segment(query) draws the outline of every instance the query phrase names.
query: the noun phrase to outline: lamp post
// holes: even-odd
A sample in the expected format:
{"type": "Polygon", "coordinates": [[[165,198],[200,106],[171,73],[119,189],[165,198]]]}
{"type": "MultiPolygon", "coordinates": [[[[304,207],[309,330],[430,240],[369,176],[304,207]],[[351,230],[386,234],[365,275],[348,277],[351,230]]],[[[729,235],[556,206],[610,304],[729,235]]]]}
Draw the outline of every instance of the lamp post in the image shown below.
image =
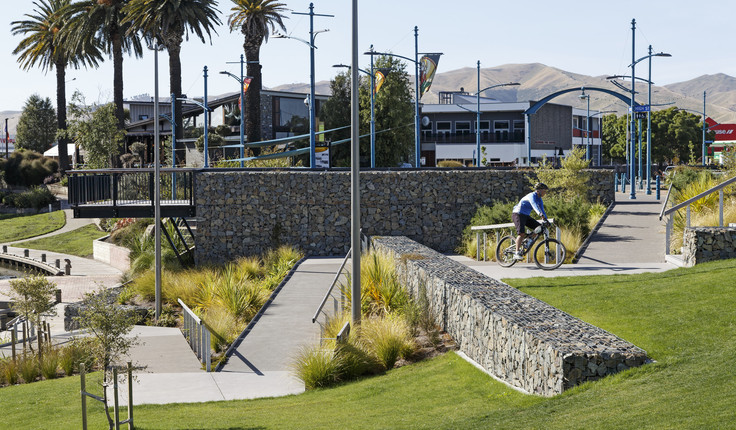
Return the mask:
{"type": "Polygon", "coordinates": [[[207,103],[207,79],[208,75],[207,73],[208,69],[205,65],[203,70],[204,74],[204,93],[203,104],[196,100],[184,98],[177,99],[183,101],[193,104],[197,105],[203,109],[204,117],[204,166],[205,168],[209,167],[208,158],[208,138],[209,116],[210,110],[207,103]]]}
{"type": "Polygon", "coordinates": [[[155,229],[154,227],[155,236],[155,318],[157,321],[161,314],[161,234],[160,191],[160,153],[159,118],[159,104],[158,97],[159,93],[158,80],[158,55],[159,45],[157,40],[154,48],[154,116],[155,120],[154,127],[154,217],[155,229]]]}
{"type": "Polygon", "coordinates": [[[705,166],[706,164],[706,113],[705,115],[706,107],[706,90],[703,93],[703,116],[702,123],[703,121],[702,136],[702,165],[705,166]]]}
{"type": "MultiPolygon", "coordinates": [[[[370,76],[371,78],[370,101],[371,110],[370,129],[370,152],[371,168],[375,168],[375,94],[374,90],[375,86],[375,75],[373,69],[373,57],[371,57],[371,70],[370,72],[366,70],[358,68],[359,71],[370,76]]],[[[336,64],[332,67],[339,68],[346,68],[351,69],[351,66],[343,64],[336,64]]]]}
{"type": "Polygon", "coordinates": [[[244,167],[244,161],[245,155],[244,150],[245,146],[244,137],[245,123],[244,112],[245,108],[244,89],[244,85],[245,79],[253,79],[249,76],[243,76],[243,65],[244,63],[242,53],[240,57],[241,69],[241,76],[239,77],[227,71],[220,71],[219,73],[229,76],[236,80],[240,85],[240,167],[244,167]]]}
{"type": "Polygon", "coordinates": [[[361,274],[360,261],[361,257],[360,216],[359,157],[359,102],[358,77],[358,0],[352,0],[351,66],[351,250],[351,319],[353,327],[359,326],[361,319],[361,274]]]}
{"type": "MultiPolygon", "coordinates": [[[[498,87],[507,86],[517,86],[521,84],[516,82],[511,82],[492,85],[481,89],[480,86],[480,62],[478,59],[477,64],[477,92],[475,93],[476,99],[476,125],[475,129],[476,139],[476,166],[481,167],[481,147],[480,122],[481,116],[480,101],[481,93],[487,90],[498,87]]],[[[466,110],[470,110],[463,106],[455,104],[460,107],[466,110]]]]}
{"type": "Polygon", "coordinates": [[[314,4],[310,3],[308,13],[300,12],[292,12],[292,14],[299,15],[308,15],[310,18],[310,24],[309,41],[292,36],[274,33],[273,38],[284,38],[297,40],[305,44],[310,47],[310,93],[308,101],[310,130],[310,168],[315,168],[315,155],[316,127],[315,112],[316,107],[315,98],[315,63],[314,50],[316,49],[315,42],[316,35],[320,33],[330,31],[326,29],[314,32],[314,16],[327,17],[334,17],[334,15],[322,14],[314,14],[314,4]]]}
{"type": "MultiPolygon", "coordinates": [[[[403,59],[408,61],[414,63],[415,67],[415,149],[415,167],[420,168],[420,157],[421,153],[420,138],[420,127],[419,104],[420,93],[419,82],[419,64],[420,66],[418,47],[418,27],[414,26],[415,46],[415,59],[388,52],[378,52],[372,50],[364,53],[364,55],[371,55],[369,56],[380,55],[394,57],[403,59]]],[[[442,53],[433,53],[438,55],[442,55],[442,53]]]]}
{"type": "Polygon", "coordinates": [[[590,95],[585,93],[584,87],[583,86],[582,93],[579,97],[581,99],[586,99],[587,103],[586,118],[586,140],[587,138],[586,145],[586,161],[590,161],[590,95]]]}

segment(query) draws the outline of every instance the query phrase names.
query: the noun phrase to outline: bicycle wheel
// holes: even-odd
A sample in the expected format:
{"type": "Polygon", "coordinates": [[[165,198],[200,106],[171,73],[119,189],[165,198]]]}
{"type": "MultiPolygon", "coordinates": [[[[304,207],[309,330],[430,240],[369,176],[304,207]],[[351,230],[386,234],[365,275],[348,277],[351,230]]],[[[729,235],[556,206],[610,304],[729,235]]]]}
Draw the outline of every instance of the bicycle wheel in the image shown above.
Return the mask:
{"type": "Polygon", "coordinates": [[[499,264],[503,267],[510,267],[515,264],[514,254],[516,249],[515,241],[515,237],[511,236],[506,236],[501,238],[496,248],[496,259],[499,264]]]}
{"type": "Polygon", "coordinates": [[[534,254],[534,260],[536,265],[543,270],[552,270],[557,268],[564,262],[566,255],[566,250],[563,244],[559,241],[555,239],[547,239],[542,241],[535,247],[534,254]]]}

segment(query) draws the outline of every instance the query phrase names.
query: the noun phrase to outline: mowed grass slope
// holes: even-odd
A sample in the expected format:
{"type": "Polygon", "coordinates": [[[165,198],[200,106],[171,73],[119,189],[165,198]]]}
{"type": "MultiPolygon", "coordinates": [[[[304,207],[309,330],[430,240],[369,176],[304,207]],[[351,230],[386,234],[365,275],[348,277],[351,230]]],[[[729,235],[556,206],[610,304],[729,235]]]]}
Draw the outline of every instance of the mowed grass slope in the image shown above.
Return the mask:
{"type": "Polygon", "coordinates": [[[99,230],[95,224],[89,224],[74,230],[44,238],[36,239],[13,244],[16,247],[40,250],[44,250],[83,257],[91,256],[93,253],[93,240],[106,236],[108,233],[99,230]]]}
{"type": "MultiPolygon", "coordinates": [[[[511,284],[595,325],[599,326],[645,349],[657,362],[586,384],[552,398],[523,395],[492,379],[451,353],[432,360],[390,371],[386,374],[328,389],[282,398],[194,404],[140,406],[135,409],[136,429],[344,428],[508,428],[531,429],[607,428],[695,429],[736,428],[736,372],[733,365],[736,345],[736,259],[658,274],[511,280],[511,284]]],[[[0,389],[0,428],[79,428],[81,421],[78,377],[0,389]]],[[[90,410],[91,429],[105,426],[101,408],[95,404],[90,410]]]]}
{"type": "Polygon", "coordinates": [[[62,228],[66,222],[66,217],[64,211],[55,211],[50,213],[45,213],[33,215],[22,215],[0,214],[0,243],[5,243],[12,242],[52,232],[62,228]]]}

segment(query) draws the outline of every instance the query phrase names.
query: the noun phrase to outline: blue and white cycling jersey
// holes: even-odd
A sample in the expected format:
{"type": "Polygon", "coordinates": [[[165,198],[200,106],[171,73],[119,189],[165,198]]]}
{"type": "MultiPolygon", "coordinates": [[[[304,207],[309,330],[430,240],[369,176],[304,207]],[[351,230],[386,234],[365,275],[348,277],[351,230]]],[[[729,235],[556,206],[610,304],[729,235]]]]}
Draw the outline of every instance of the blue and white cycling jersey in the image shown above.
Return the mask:
{"type": "Polygon", "coordinates": [[[512,212],[520,214],[530,216],[532,209],[545,219],[547,218],[542,199],[534,190],[521,199],[514,207],[512,212]]]}

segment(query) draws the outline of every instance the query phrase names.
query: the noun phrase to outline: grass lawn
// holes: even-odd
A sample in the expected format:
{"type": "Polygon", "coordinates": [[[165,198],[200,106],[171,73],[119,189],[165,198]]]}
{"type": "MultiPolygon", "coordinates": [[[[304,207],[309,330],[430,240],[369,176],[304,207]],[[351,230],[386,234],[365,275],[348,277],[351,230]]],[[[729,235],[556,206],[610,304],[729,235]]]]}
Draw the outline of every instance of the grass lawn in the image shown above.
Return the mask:
{"type": "MultiPolygon", "coordinates": [[[[736,428],[736,372],[733,365],[736,348],[736,259],[656,274],[509,280],[511,284],[574,315],[603,328],[645,349],[657,362],[583,385],[551,398],[523,395],[488,377],[452,353],[432,360],[390,371],[384,376],[369,378],[332,389],[312,391],[301,395],[270,399],[192,404],[139,406],[135,410],[135,424],[138,429],[347,428],[512,428],[527,429],[612,428],[691,429],[736,428]]],[[[0,428],[79,428],[81,420],[78,377],[0,388],[0,428]]],[[[95,403],[90,409],[90,429],[105,426],[101,408],[95,403]]]]}
{"type": "Polygon", "coordinates": [[[93,254],[93,246],[92,241],[108,234],[99,230],[94,224],[90,224],[75,230],[46,238],[33,240],[14,244],[16,247],[50,251],[79,256],[86,257],[93,254]]]}
{"type": "Polygon", "coordinates": [[[53,211],[55,212],[29,215],[0,214],[0,243],[7,243],[25,239],[52,232],[62,228],[66,222],[66,217],[64,211],[53,211]]]}

